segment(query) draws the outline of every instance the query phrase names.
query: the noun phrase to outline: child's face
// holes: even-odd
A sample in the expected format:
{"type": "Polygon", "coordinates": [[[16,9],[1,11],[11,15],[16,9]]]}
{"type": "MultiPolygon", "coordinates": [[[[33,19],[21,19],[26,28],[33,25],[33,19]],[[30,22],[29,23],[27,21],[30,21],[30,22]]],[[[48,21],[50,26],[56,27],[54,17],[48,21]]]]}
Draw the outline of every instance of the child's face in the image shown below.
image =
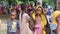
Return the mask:
{"type": "Polygon", "coordinates": [[[36,14],[41,14],[42,10],[41,8],[38,8],[36,12],[38,13],[36,14]]]}
{"type": "Polygon", "coordinates": [[[57,22],[60,23],[60,13],[57,17],[57,22]]]}
{"type": "Polygon", "coordinates": [[[16,20],[16,14],[12,14],[11,13],[10,18],[14,20],[15,18],[16,20]]]}

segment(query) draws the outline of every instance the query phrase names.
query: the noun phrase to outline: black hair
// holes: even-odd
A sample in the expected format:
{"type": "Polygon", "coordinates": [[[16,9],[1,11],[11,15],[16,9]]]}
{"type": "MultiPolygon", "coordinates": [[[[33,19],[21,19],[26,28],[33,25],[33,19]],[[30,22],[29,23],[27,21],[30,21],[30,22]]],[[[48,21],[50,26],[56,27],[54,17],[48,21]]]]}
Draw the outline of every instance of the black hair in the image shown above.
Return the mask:
{"type": "Polygon", "coordinates": [[[26,7],[26,4],[21,4],[21,8],[23,12],[24,11],[26,7]]]}
{"type": "Polygon", "coordinates": [[[37,5],[40,5],[40,2],[37,2],[37,5]]]}

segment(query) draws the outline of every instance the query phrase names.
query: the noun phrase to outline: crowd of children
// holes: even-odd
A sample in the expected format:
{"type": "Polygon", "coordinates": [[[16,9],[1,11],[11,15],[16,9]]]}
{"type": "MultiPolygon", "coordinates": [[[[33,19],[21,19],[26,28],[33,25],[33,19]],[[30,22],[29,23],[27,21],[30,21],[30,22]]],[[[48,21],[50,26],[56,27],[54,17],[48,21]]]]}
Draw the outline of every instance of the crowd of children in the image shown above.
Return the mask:
{"type": "Polygon", "coordinates": [[[7,34],[60,34],[60,11],[56,11],[52,12],[51,10],[52,8],[46,10],[42,7],[43,6],[39,4],[39,5],[34,6],[34,4],[30,6],[28,3],[28,5],[24,4],[18,5],[17,6],[14,4],[12,5],[11,6],[9,12],[10,19],[8,23],[7,24],[7,34]]]}

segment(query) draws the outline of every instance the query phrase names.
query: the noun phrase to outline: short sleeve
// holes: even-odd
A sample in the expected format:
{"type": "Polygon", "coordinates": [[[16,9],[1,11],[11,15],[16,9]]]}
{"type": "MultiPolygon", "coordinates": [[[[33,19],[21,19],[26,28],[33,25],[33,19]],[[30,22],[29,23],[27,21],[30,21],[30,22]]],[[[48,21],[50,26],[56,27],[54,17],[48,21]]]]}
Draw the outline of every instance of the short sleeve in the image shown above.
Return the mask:
{"type": "Polygon", "coordinates": [[[11,21],[7,22],[7,30],[10,31],[10,29],[11,21]]]}
{"type": "Polygon", "coordinates": [[[7,27],[8,29],[11,24],[10,21],[8,22],[7,23],[7,27]]]}
{"type": "Polygon", "coordinates": [[[20,24],[18,20],[17,22],[17,28],[19,29],[20,28],[20,24]]]}
{"type": "Polygon", "coordinates": [[[30,17],[27,13],[26,17],[29,19],[30,17]]]}
{"type": "Polygon", "coordinates": [[[25,13],[24,15],[23,13],[23,17],[26,19],[29,19],[31,17],[29,15],[25,13]]]}

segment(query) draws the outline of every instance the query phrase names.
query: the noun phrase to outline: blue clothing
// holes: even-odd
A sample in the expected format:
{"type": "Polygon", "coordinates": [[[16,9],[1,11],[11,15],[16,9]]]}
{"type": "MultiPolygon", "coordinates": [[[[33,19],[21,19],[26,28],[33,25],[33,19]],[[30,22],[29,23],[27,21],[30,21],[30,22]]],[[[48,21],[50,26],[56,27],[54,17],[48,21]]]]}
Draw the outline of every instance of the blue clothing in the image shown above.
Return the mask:
{"type": "Polygon", "coordinates": [[[52,31],[55,30],[57,27],[57,25],[56,25],[52,23],[50,24],[51,34],[56,34],[56,33],[52,31]]]}
{"type": "Polygon", "coordinates": [[[47,15],[51,15],[51,11],[48,11],[47,15]]]}
{"type": "Polygon", "coordinates": [[[18,34],[18,29],[20,28],[19,21],[17,20],[14,21],[10,20],[7,24],[7,30],[8,32],[6,33],[11,34],[18,34]]]}

